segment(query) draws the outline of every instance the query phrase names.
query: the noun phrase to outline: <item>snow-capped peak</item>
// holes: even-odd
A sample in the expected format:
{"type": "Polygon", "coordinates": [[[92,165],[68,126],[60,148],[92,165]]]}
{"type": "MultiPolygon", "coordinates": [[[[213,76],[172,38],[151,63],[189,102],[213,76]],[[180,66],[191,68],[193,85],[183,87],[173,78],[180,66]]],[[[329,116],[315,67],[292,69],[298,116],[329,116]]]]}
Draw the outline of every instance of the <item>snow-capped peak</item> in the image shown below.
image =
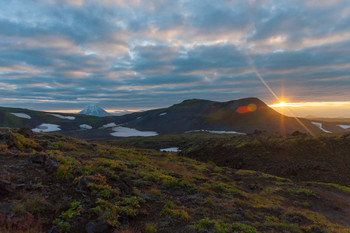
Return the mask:
{"type": "Polygon", "coordinates": [[[102,108],[94,104],[92,104],[87,106],[84,109],[78,113],[81,114],[94,116],[103,117],[108,116],[112,116],[102,108]]]}

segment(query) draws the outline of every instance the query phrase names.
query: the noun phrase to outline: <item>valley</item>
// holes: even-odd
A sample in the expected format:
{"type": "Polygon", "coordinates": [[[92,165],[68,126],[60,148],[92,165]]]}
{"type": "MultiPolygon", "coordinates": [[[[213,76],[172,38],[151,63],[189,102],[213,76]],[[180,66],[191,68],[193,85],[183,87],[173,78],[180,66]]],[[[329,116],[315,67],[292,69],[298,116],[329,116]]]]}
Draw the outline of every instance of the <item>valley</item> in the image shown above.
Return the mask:
{"type": "Polygon", "coordinates": [[[100,233],[125,232],[204,232],[220,233],[239,232],[247,233],[264,232],[349,232],[350,204],[350,175],[349,168],[350,138],[346,122],[335,122],[292,118],[279,114],[255,97],[226,102],[216,102],[204,100],[187,100],[167,108],[157,109],[120,116],[97,116],[81,114],[50,113],[22,109],[0,108],[0,190],[0,232],[45,232],[56,233],[77,232],[100,233]]]}
{"type": "Polygon", "coordinates": [[[312,120],[285,116],[273,110],[260,100],[256,98],[247,98],[225,102],[219,102],[195,99],[187,100],[169,107],[128,114],[120,116],[106,115],[103,109],[89,106],[94,111],[90,112],[85,112],[89,115],[79,114],[49,113],[24,109],[6,108],[0,108],[0,124],[2,127],[19,128],[25,127],[33,129],[37,132],[58,132],[64,135],[88,140],[107,139],[118,137],[141,136],[148,136],[185,133],[205,131],[212,133],[249,134],[256,132],[263,132],[278,135],[289,135],[297,131],[310,134],[339,133],[349,132],[350,128],[349,123],[340,121],[334,122],[318,120],[312,120]],[[97,108],[103,115],[99,117],[93,115],[97,108]]]}

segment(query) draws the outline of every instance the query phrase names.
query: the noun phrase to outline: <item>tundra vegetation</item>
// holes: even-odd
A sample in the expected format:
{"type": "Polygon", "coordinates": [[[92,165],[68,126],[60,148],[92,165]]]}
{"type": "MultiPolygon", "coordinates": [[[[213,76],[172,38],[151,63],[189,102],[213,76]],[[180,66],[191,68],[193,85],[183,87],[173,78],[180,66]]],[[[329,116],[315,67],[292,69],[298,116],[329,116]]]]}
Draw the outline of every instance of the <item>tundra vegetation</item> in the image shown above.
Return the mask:
{"type": "MultiPolygon", "coordinates": [[[[242,232],[250,233],[259,232],[350,232],[349,222],[350,216],[350,188],[344,185],[316,180],[301,181],[288,177],[282,177],[258,171],[223,166],[211,161],[204,162],[173,153],[160,152],[154,149],[124,148],[106,143],[87,142],[54,134],[29,134],[24,131],[2,129],[0,136],[0,193],[0,232],[190,232],[211,232],[215,233],[242,232]]],[[[253,153],[252,147],[259,146],[260,139],[237,142],[232,140],[232,145],[239,150],[246,147],[247,153],[253,153]]],[[[216,145],[223,147],[229,141],[216,138],[216,145]]],[[[281,143],[286,139],[271,139],[281,143]]],[[[294,140],[304,140],[309,143],[308,138],[294,140]]],[[[339,136],[339,140],[348,140],[339,136]]],[[[216,153],[214,148],[211,153],[216,153]]]]}

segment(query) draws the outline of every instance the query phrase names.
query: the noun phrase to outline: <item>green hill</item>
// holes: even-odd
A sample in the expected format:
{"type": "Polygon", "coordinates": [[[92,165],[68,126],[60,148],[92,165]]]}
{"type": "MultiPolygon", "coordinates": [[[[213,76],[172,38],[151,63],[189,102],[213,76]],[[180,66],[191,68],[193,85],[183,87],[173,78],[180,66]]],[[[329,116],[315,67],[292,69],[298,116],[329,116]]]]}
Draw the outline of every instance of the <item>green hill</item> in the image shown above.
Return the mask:
{"type": "Polygon", "coordinates": [[[164,153],[149,149],[127,149],[83,141],[58,135],[36,134],[23,130],[3,130],[0,134],[0,157],[2,166],[0,168],[0,232],[221,232],[349,232],[350,206],[350,188],[336,184],[313,182],[296,182],[289,179],[250,170],[239,170],[216,165],[212,162],[205,163],[168,153],[164,153]]]}

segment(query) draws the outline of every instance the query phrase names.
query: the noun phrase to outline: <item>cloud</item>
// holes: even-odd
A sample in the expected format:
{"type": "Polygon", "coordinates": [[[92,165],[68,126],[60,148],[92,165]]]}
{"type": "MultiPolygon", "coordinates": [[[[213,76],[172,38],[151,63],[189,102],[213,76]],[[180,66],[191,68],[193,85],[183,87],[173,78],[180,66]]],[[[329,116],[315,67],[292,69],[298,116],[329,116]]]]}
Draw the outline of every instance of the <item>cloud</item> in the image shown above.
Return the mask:
{"type": "Polygon", "coordinates": [[[280,95],[285,95],[299,101],[322,101],[341,101],[349,98],[350,54],[350,2],[345,0],[321,1],[286,0],[238,1],[182,0],[178,1],[162,0],[129,1],[121,0],[75,0],[25,1],[15,0],[0,4],[0,105],[44,109],[78,109],[91,102],[98,103],[110,109],[143,109],[167,106],[189,98],[213,99],[221,101],[251,96],[257,96],[269,103],[274,102],[273,98],[260,82],[253,71],[253,64],[271,87],[280,95]]]}

